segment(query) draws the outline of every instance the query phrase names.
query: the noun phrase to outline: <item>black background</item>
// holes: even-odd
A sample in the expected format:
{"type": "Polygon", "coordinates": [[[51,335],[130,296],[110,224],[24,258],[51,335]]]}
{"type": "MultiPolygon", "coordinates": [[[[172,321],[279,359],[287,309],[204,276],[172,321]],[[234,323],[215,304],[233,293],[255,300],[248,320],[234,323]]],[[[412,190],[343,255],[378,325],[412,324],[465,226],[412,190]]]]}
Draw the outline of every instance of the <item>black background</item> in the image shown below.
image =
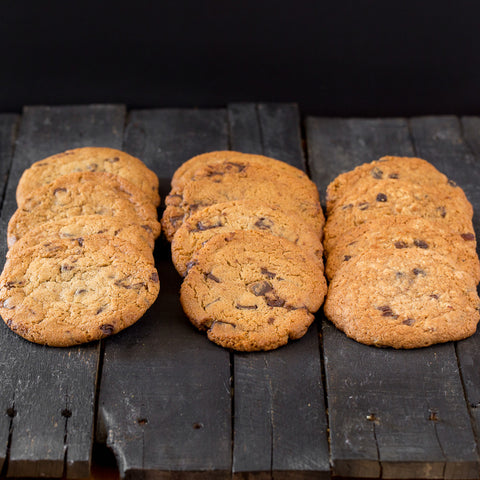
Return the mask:
{"type": "Polygon", "coordinates": [[[125,103],[130,107],[216,107],[239,101],[297,101],[303,113],[320,115],[371,116],[454,113],[459,114],[480,114],[480,1],[401,1],[355,0],[325,1],[199,0],[155,1],[133,0],[129,2],[76,1],[0,0],[0,112],[19,111],[23,105],[97,103],[112,102],[125,103]]]}

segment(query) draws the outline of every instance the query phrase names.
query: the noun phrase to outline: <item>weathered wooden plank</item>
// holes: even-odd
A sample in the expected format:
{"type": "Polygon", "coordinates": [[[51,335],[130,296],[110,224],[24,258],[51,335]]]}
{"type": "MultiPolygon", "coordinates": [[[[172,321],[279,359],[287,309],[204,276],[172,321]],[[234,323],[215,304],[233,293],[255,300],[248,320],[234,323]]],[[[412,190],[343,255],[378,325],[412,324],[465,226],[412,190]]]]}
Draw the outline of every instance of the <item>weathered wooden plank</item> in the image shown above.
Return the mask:
{"type": "MultiPolygon", "coordinates": [[[[5,469],[9,476],[85,477],[89,475],[92,445],[96,379],[100,348],[98,343],[72,348],[50,348],[29,343],[13,333],[1,321],[0,330],[0,400],[3,412],[8,410],[12,416],[8,464],[5,469]]],[[[51,154],[73,147],[92,145],[121,147],[125,110],[120,106],[81,106],[77,107],[28,107],[24,110],[12,165],[6,190],[4,206],[0,220],[3,232],[16,207],[15,191],[20,175],[33,162],[51,154]]],[[[6,248],[5,233],[1,239],[1,263],[3,267],[6,248]]]]}
{"type": "MultiPolygon", "coordinates": [[[[474,439],[466,406],[453,343],[411,351],[398,351],[365,346],[348,339],[325,319],[323,326],[323,341],[327,387],[333,473],[342,476],[396,478],[478,478],[478,465],[474,439]]],[[[310,168],[314,179],[323,190],[336,175],[359,164],[387,154],[410,155],[420,153],[413,148],[407,121],[400,119],[371,120],[353,119],[348,120],[309,118],[307,124],[310,168]]],[[[442,158],[442,151],[436,151],[437,158],[442,158]]]]}
{"type": "MultiPolygon", "coordinates": [[[[231,389],[229,352],[215,345],[193,327],[183,313],[179,300],[180,279],[171,262],[169,244],[159,239],[156,250],[156,263],[159,273],[161,290],[157,301],[138,323],[119,335],[106,341],[98,410],[99,430],[115,453],[122,478],[169,478],[178,476],[196,478],[230,477],[231,467],[231,389]]],[[[171,176],[181,163],[193,156],[208,151],[228,148],[227,118],[225,110],[174,110],[133,111],[130,115],[125,134],[124,149],[141,159],[159,175],[162,199],[168,193],[171,176]]]]}
{"type": "MultiPolygon", "coordinates": [[[[1,194],[0,197],[1,201],[0,208],[3,203],[3,194],[7,183],[8,175],[11,165],[13,154],[15,141],[19,119],[19,115],[9,114],[0,114],[0,190],[1,194]]],[[[10,410],[11,406],[2,402],[0,406],[0,472],[1,472],[6,458],[10,433],[11,423],[11,419],[13,415],[13,410],[10,410]]]]}
{"type": "MultiPolygon", "coordinates": [[[[233,473],[236,478],[288,478],[292,475],[299,479],[303,474],[321,478],[328,477],[330,472],[328,454],[326,417],[324,404],[317,325],[313,325],[304,338],[278,350],[264,353],[246,354],[233,354],[234,372],[234,432],[233,473]]],[[[267,155],[283,160],[300,168],[305,166],[301,147],[298,111],[296,105],[274,104],[234,104],[229,106],[231,149],[267,155]]]]}

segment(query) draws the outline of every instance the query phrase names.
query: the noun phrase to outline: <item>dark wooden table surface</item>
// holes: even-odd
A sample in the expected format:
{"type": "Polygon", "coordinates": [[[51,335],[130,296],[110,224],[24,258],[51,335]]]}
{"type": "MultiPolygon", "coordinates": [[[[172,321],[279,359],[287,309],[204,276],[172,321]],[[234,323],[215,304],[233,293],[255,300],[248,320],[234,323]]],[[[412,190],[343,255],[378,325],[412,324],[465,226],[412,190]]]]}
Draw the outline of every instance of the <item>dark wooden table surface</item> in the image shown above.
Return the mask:
{"type": "MultiPolygon", "coordinates": [[[[272,479],[345,477],[479,479],[480,392],[480,337],[476,335],[467,340],[413,351],[398,351],[364,346],[346,338],[320,314],[304,338],[278,350],[266,353],[233,353],[212,344],[189,324],[179,304],[180,279],[171,263],[168,245],[161,238],[156,245],[155,256],[162,287],[157,302],[136,325],[105,341],[64,349],[43,347],[26,342],[0,324],[0,476],[81,478],[90,476],[92,445],[105,445],[114,452],[122,478],[209,478],[272,479]]],[[[480,224],[480,118],[447,116],[375,119],[302,118],[294,104],[231,104],[225,108],[205,110],[189,109],[127,110],[121,105],[26,107],[20,115],[0,114],[0,181],[1,217],[0,262],[5,262],[7,222],[16,208],[14,191],[22,171],[35,161],[65,149],[90,145],[120,148],[142,159],[160,178],[160,193],[164,199],[174,170],[189,157],[209,150],[230,149],[269,155],[307,170],[323,195],[327,185],[338,173],[386,154],[415,155],[428,159],[463,188],[476,210],[474,221],[478,233],[480,224]]]]}

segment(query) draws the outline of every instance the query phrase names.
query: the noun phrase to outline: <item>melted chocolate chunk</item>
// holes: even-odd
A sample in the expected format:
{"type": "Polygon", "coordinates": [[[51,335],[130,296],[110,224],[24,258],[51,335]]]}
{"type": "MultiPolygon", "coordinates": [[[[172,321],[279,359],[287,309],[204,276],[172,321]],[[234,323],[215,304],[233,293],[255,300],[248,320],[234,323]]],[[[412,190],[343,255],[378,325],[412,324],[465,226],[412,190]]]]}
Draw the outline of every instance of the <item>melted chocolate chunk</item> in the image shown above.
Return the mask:
{"type": "Polygon", "coordinates": [[[152,273],[150,277],[150,280],[156,283],[160,282],[159,281],[159,277],[157,272],[156,271],[152,273]]]}
{"type": "Polygon", "coordinates": [[[68,190],[65,188],[56,188],[53,193],[55,195],[59,192],[65,192],[68,190]]]}
{"type": "Polygon", "coordinates": [[[77,295],[83,294],[87,292],[87,290],[85,289],[77,289],[74,294],[77,295]]]}
{"type": "Polygon", "coordinates": [[[266,281],[262,281],[264,282],[258,282],[251,285],[250,288],[251,292],[256,296],[263,296],[267,293],[273,290],[273,289],[272,285],[268,282],[266,281]]]}
{"type": "Polygon", "coordinates": [[[193,261],[189,261],[186,265],[186,267],[187,273],[193,266],[197,265],[197,262],[192,260],[193,261]]]}
{"type": "Polygon", "coordinates": [[[236,309],[243,310],[256,310],[258,308],[257,305],[244,305],[236,304],[235,307],[236,309]]]}
{"type": "Polygon", "coordinates": [[[386,202],[387,200],[387,195],[383,193],[379,193],[376,198],[376,201],[379,202],[386,202]]]}
{"type": "Polygon", "coordinates": [[[430,298],[437,299],[437,300],[439,299],[439,295],[437,294],[432,294],[431,293],[430,298]]]}
{"type": "Polygon", "coordinates": [[[172,216],[170,219],[171,224],[174,226],[176,226],[178,222],[182,222],[184,218],[184,215],[179,215],[175,216],[172,216]]]}
{"type": "Polygon", "coordinates": [[[260,217],[254,224],[254,226],[258,228],[258,229],[265,230],[271,229],[273,227],[274,223],[272,220],[265,217],[260,217]]]}
{"type": "Polygon", "coordinates": [[[270,272],[267,268],[263,267],[262,266],[261,271],[262,274],[267,276],[267,278],[271,279],[275,278],[277,274],[273,272],[270,272]]]}
{"type": "Polygon", "coordinates": [[[406,325],[411,326],[415,323],[415,320],[411,318],[408,318],[404,320],[403,319],[402,324],[406,325]]]}
{"type": "Polygon", "coordinates": [[[221,280],[215,276],[210,272],[206,273],[204,273],[204,277],[206,281],[207,280],[209,279],[217,283],[221,283],[221,280]]]}
{"type": "Polygon", "coordinates": [[[414,239],[414,245],[419,248],[426,249],[430,248],[429,247],[428,243],[423,240],[419,239],[414,239]]]}
{"type": "Polygon", "coordinates": [[[395,319],[398,318],[398,314],[397,316],[392,310],[391,307],[387,305],[383,305],[383,306],[376,307],[377,309],[378,310],[382,312],[382,316],[387,317],[391,317],[395,319]]]}
{"type": "Polygon", "coordinates": [[[106,336],[112,335],[114,332],[114,326],[110,324],[104,324],[99,327],[103,334],[106,336]]]}
{"type": "Polygon", "coordinates": [[[200,231],[204,231],[215,228],[222,227],[223,225],[220,220],[215,223],[210,225],[209,224],[205,224],[201,221],[200,221],[196,223],[196,228],[190,231],[196,232],[200,231]]]}
{"type": "Polygon", "coordinates": [[[285,303],[285,300],[275,296],[276,297],[268,298],[266,296],[266,304],[271,307],[284,307],[285,303]]]}
{"type": "Polygon", "coordinates": [[[229,171],[232,170],[236,170],[238,174],[246,169],[246,165],[235,162],[228,161],[223,164],[227,167],[228,172],[229,171]]]}
{"type": "Polygon", "coordinates": [[[369,207],[369,203],[367,202],[363,202],[358,205],[358,208],[363,211],[364,210],[368,209],[369,207]]]}
{"type": "Polygon", "coordinates": [[[383,171],[378,168],[379,167],[374,167],[370,172],[372,177],[376,179],[382,179],[383,175],[383,171]]]}
{"type": "Polygon", "coordinates": [[[399,174],[397,173],[390,173],[388,177],[392,179],[397,179],[399,178],[399,174]]]}
{"type": "Polygon", "coordinates": [[[9,290],[13,288],[18,285],[19,286],[25,285],[24,284],[24,282],[12,281],[8,281],[10,282],[6,282],[5,285],[6,289],[9,290]]]}
{"type": "Polygon", "coordinates": [[[347,261],[351,259],[352,257],[349,255],[344,255],[344,261],[347,261]]]}
{"type": "Polygon", "coordinates": [[[414,268],[413,270],[413,274],[416,276],[422,275],[420,276],[426,276],[426,272],[423,270],[418,268],[414,268]]]}
{"type": "Polygon", "coordinates": [[[408,248],[408,244],[406,242],[402,241],[396,241],[394,244],[395,248],[400,249],[404,248],[408,248]]]}
{"type": "Polygon", "coordinates": [[[475,235],[472,233],[463,233],[465,234],[461,234],[462,239],[466,241],[474,241],[475,239],[475,235]]]}
{"type": "Polygon", "coordinates": [[[236,328],[236,324],[229,322],[218,320],[214,320],[216,321],[213,321],[210,327],[211,328],[216,324],[223,324],[232,326],[232,327],[236,328]]]}

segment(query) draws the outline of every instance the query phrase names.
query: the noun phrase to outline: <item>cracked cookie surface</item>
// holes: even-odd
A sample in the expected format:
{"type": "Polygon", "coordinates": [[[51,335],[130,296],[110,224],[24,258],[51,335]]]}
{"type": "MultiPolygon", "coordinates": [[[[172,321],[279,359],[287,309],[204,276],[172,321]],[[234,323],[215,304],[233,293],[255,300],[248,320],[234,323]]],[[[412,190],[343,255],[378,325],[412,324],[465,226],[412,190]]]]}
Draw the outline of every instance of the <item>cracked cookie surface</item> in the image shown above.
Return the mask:
{"type": "Polygon", "coordinates": [[[117,217],[102,215],[81,215],[66,218],[59,220],[54,220],[41,224],[29,231],[18,241],[13,244],[7,254],[7,257],[11,255],[16,255],[16,251],[31,247],[54,238],[75,238],[84,237],[92,235],[102,235],[116,237],[132,243],[145,258],[154,265],[153,253],[154,243],[153,235],[149,228],[142,227],[137,223],[133,223],[124,217],[117,217]]]}
{"type": "Polygon", "coordinates": [[[288,240],[264,232],[248,231],[237,231],[213,236],[194,257],[193,264],[184,280],[181,289],[181,302],[186,314],[194,325],[201,330],[207,330],[208,339],[222,346],[243,351],[268,350],[283,346],[290,339],[297,339],[304,335],[314,318],[314,314],[322,304],[326,291],[326,284],[323,272],[323,264],[319,259],[288,240]]]}
{"type": "Polygon", "coordinates": [[[251,230],[264,231],[280,237],[285,238],[322,259],[323,249],[320,238],[316,232],[309,228],[295,212],[286,212],[277,208],[260,205],[256,202],[239,201],[215,204],[200,210],[186,219],[174,235],[171,247],[172,251],[172,260],[177,270],[183,277],[186,273],[188,265],[196,251],[200,249],[204,243],[216,234],[230,232],[236,230],[251,230]]]}
{"type": "Polygon", "coordinates": [[[30,195],[34,190],[52,182],[61,175],[82,171],[99,172],[106,172],[120,176],[132,183],[144,193],[156,207],[160,204],[158,189],[159,182],[155,173],[151,170],[140,160],[122,151],[110,148],[96,147],[85,147],[65,151],[36,162],[29,168],[25,170],[18,184],[16,194],[17,204],[21,205],[30,195]]]}
{"type": "MultiPolygon", "coordinates": [[[[330,251],[327,258],[325,270],[328,280],[332,279],[338,269],[346,262],[350,261],[362,253],[370,249],[430,249],[448,256],[454,261],[458,263],[460,268],[468,271],[476,281],[480,280],[480,265],[476,250],[476,238],[473,230],[461,231],[452,231],[448,225],[442,225],[438,222],[419,217],[413,217],[399,215],[383,218],[377,218],[344,232],[337,240],[336,244],[330,251]]],[[[382,251],[377,251],[382,256],[382,251]]]]}
{"type": "Polygon", "coordinates": [[[18,252],[8,258],[0,278],[0,314],[9,328],[29,341],[54,346],[69,346],[100,339],[118,332],[137,321],[156,299],[159,291],[159,280],[157,271],[138,251],[131,243],[117,238],[98,235],[76,239],[54,239],[18,252]]]}
{"type": "Polygon", "coordinates": [[[336,326],[350,337],[362,343],[397,348],[411,348],[422,347],[437,343],[463,339],[474,333],[479,319],[479,300],[476,289],[476,282],[468,272],[462,270],[448,257],[429,249],[408,249],[383,250],[372,249],[347,262],[340,268],[330,284],[324,307],[325,314],[336,326]]]}
{"type": "Polygon", "coordinates": [[[362,181],[366,183],[370,186],[383,183],[387,180],[398,180],[425,185],[429,185],[433,186],[446,184],[449,182],[448,178],[431,164],[425,160],[414,157],[406,157],[386,156],[372,162],[360,165],[348,172],[339,175],[327,186],[327,213],[329,214],[337,205],[341,198],[355,186],[357,182],[362,181]]]}
{"type": "Polygon", "coordinates": [[[53,220],[82,215],[102,215],[123,217],[127,218],[129,223],[137,223],[151,230],[154,238],[158,237],[160,230],[156,209],[143,192],[130,183],[115,175],[103,172],[79,172],[61,176],[51,183],[36,190],[25,200],[10,219],[7,232],[8,246],[12,245],[30,230],[40,224],[53,220]]]}
{"type": "Polygon", "coordinates": [[[280,170],[270,168],[264,165],[255,165],[244,162],[237,161],[219,163],[196,170],[194,177],[181,189],[175,187],[165,199],[166,207],[162,220],[162,227],[169,242],[184,219],[201,208],[218,203],[239,200],[255,201],[261,205],[275,206],[287,211],[294,211],[320,235],[324,224],[324,216],[320,205],[317,187],[302,171],[300,176],[285,176],[280,170]]]}

